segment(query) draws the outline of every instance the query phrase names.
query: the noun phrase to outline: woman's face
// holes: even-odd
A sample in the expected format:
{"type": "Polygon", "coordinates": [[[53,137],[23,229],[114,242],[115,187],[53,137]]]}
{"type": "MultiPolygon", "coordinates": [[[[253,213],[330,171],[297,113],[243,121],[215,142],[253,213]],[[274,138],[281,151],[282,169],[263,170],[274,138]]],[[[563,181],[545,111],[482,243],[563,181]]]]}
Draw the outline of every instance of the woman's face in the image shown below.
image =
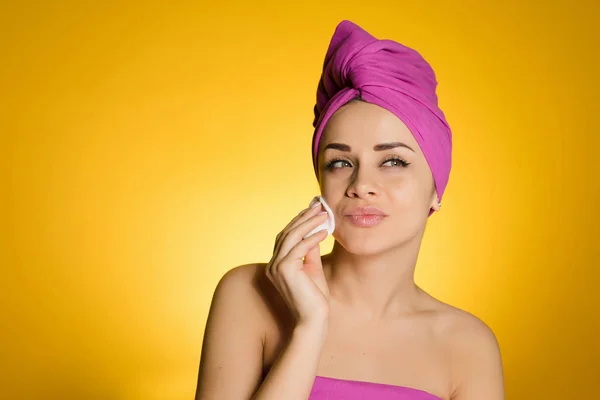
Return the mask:
{"type": "Polygon", "coordinates": [[[373,254],[401,244],[410,240],[423,231],[430,208],[439,209],[432,174],[418,145],[410,131],[400,119],[383,107],[360,101],[352,101],[339,109],[326,124],[319,146],[318,163],[321,192],[335,214],[336,226],[334,237],[347,250],[356,254],[373,254]],[[357,206],[372,206],[378,208],[388,215],[375,225],[368,227],[358,226],[345,217],[357,206]]]}

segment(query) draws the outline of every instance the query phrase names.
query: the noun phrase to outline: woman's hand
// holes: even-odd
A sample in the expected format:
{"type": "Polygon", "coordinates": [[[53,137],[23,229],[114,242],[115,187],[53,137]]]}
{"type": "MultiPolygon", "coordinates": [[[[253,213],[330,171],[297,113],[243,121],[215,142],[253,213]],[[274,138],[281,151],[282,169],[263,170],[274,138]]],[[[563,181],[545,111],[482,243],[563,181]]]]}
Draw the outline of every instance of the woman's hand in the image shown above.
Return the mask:
{"type": "Polygon", "coordinates": [[[313,200],[312,206],[299,213],[277,236],[272,258],[266,267],[266,274],[281,295],[288,307],[296,318],[296,326],[309,326],[326,323],[329,312],[329,292],[321,261],[319,243],[327,237],[327,230],[322,230],[304,239],[305,235],[327,219],[327,213],[323,208],[320,202],[313,200]]]}

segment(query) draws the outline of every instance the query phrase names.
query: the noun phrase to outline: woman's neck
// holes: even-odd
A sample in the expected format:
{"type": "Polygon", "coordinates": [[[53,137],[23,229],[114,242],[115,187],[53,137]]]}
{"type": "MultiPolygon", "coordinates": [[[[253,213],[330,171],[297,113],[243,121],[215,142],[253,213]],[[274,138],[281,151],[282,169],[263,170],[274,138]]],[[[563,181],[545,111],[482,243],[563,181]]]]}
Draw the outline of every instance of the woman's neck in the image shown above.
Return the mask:
{"type": "Polygon", "coordinates": [[[388,318],[417,311],[423,292],[414,282],[414,272],[422,236],[416,236],[414,240],[381,253],[366,255],[359,255],[348,252],[336,241],[331,252],[322,258],[325,273],[329,287],[331,301],[352,307],[353,311],[370,319],[388,318]]]}

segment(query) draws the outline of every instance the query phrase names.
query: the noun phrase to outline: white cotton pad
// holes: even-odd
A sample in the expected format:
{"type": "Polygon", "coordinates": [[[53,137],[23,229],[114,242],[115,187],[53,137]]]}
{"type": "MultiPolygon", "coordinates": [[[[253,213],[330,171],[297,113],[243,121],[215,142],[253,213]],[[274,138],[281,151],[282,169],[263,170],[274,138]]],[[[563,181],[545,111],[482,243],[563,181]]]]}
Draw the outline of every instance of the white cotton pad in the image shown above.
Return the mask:
{"type": "Polygon", "coordinates": [[[335,224],[334,215],[330,208],[327,204],[322,196],[318,196],[318,199],[328,213],[328,219],[322,223],[306,235],[303,237],[306,238],[319,231],[326,229],[329,236],[333,233],[335,228],[335,224]]]}

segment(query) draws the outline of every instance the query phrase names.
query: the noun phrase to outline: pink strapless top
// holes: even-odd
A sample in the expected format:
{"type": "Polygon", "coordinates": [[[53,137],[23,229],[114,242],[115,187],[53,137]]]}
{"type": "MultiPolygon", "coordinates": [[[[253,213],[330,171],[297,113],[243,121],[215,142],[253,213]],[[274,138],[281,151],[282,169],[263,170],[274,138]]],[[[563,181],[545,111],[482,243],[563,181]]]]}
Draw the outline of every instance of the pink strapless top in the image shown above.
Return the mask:
{"type": "Polygon", "coordinates": [[[440,398],[422,390],[401,386],[369,382],[348,380],[318,376],[316,376],[314,384],[308,400],[408,400],[443,400],[440,398]]]}

